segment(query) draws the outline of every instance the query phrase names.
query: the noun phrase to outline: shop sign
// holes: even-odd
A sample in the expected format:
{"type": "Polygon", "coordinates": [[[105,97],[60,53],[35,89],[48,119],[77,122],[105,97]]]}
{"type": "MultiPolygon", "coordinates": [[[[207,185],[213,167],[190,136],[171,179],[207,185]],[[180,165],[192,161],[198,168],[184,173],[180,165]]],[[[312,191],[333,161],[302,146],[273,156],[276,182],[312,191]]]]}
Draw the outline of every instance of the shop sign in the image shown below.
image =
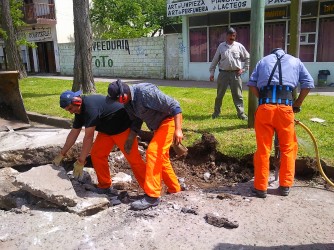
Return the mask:
{"type": "Polygon", "coordinates": [[[52,38],[51,29],[51,27],[47,27],[49,28],[40,28],[33,30],[29,31],[27,35],[29,41],[39,41],[52,38]]]}
{"type": "Polygon", "coordinates": [[[128,40],[105,40],[101,41],[97,41],[93,42],[93,51],[101,51],[118,50],[124,50],[128,52],[128,54],[130,54],[130,50],[128,40]]]}
{"type": "Polygon", "coordinates": [[[281,19],[287,17],[287,11],[286,7],[280,7],[282,8],[269,9],[265,10],[265,18],[266,20],[281,19]]]}
{"type": "Polygon", "coordinates": [[[321,2],[320,5],[320,15],[325,15],[334,14],[334,1],[329,1],[327,2],[321,2]]]}
{"type": "Polygon", "coordinates": [[[265,6],[266,4],[266,6],[270,5],[268,6],[283,4],[290,4],[291,2],[291,0],[266,0],[265,6]]]}
{"type": "Polygon", "coordinates": [[[167,5],[167,16],[176,16],[196,14],[204,13],[208,12],[225,11],[240,9],[250,8],[250,0],[193,0],[191,1],[183,1],[173,2],[167,5]]]}
{"type": "MultiPolygon", "coordinates": [[[[195,14],[199,14],[209,12],[228,11],[232,10],[245,9],[251,9],[251,0],[193,0],[189,1],[171,0],[167,0],[167,16],[171,17],[174,16],[190,15],[195,14]]],[[[292,0],[266,0],[265,3],[266,6],[283,5],[290,4],[292,0]]]]}

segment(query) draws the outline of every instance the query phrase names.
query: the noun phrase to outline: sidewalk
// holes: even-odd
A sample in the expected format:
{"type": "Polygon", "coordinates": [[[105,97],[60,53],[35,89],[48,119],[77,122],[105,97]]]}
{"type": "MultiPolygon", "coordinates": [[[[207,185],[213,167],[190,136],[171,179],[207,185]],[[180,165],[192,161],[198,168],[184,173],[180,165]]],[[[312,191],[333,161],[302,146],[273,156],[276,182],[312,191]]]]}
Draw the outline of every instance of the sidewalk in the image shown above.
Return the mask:
{"type": "MultiPolygon", "coordinates": [[[[207,88],[216,88],[216,82],[205,81],[185,80],[177,80],[155,79],[140,79],[120,78],[126,83],[135,84],[143,82],[147,82],[152,83],[158,86],[163,86],[184,87],[207,88]]],[[[316,94],[328,96],[334,96],[334,87],[316,87],[317,88],[311,89],[311,94],[317,95],[316,94]]],[[[68,80],[73,80],[73,76],[58,76],[47,74],[40,74],[34,75],[28,77],[46,78],[50,78],[68,80]]],[[[95,82],[108,82],[110,83],[117,80],[117,78],[99,77],[94,77],[95,82]]],[[[243,85],[243,89],[248,89],[245,82],[243,85]]]]}

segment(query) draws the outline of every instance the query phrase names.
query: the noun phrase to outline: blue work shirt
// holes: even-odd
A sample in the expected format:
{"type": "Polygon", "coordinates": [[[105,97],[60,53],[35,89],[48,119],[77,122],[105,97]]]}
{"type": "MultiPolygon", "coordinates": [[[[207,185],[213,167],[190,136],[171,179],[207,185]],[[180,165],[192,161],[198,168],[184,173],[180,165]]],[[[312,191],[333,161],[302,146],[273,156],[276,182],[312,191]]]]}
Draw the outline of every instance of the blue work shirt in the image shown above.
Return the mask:
{"type": "Polygon", "coordinates": [[[128,113],[130,118],[133,122],[130,128],[137,133],[138,133],[141,128],[143,122],[145,122],[150,130],[154,131],[154,130],[158,129],[162,121],[169,117],[173,117],[178,114],[182,112],[179,102],[178,102],[169,96],[160,91],[156,85],[149,83],[141,83],[129,86],[131,94],[131,101],[124,106],[128,113]]]}
{"type": "MultiPolygon", "coordinates": [[[[314,81],[312,77],[302,62],[297,58],[285,53],[282,49],[275,52],[279,56],[285,55],[281,58],[282,76],[282,84],[292,87],[293,89],[297,87],[299,82],[301,88],[314,88],[314,81]]],[[[277,58],[275,54],[270,54],[259,61],[256,66],[252,73],[247,86],[253,86],[259,89],[264,86],[267,86],[270,75],[277,61],[277,58]]],[[[279,85],[279,76],[278,65],[277,67],[271,81],[270,85],[279,85]]]]}

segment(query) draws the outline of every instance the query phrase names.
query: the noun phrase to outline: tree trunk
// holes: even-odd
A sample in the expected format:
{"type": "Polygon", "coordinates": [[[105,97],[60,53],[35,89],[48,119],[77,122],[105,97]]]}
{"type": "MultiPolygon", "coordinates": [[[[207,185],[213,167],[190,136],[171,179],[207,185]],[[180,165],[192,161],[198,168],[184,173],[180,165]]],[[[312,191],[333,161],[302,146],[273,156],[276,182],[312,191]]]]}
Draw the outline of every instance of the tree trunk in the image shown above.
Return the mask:
{"type": "Polygon", "coordinates": [[[74,80],[72,88],[73,91],[81,90],[85,93],[94,93],[96,92],[92,70],[92,42],[93,44],[91,24],[89,16],[89,0],[73,0],[74,29],[75,47],[74,70],[74,80]]]}
{"type": "Polygon", "coordinates": [[[6,55],[8,70],[15,70],[19,72],[19,79],[27,77],[27,74],[24,66],[22,62],[19,46],[16,44],[17,38],[14,26],[13,25],[13,21],[10,13],[10,9],[9,0],[0,0],[1,6],[1,14],[2,18],[1,22],[3,30],[7,33],[7,37],[4,38],[4,42],[6,50],[6,55]]]}

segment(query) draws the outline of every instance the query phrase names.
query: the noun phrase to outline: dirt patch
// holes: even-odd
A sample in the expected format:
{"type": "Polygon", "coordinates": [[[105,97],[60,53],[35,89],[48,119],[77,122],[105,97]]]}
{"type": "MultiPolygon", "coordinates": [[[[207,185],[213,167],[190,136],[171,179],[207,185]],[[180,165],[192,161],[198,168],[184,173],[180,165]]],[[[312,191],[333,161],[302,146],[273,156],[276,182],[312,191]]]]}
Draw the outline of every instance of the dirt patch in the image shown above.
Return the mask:
{"type": "MultiPolygon", "coordinates": [[[[251,249],[334,249],[333,228],[334,216],[332,207],[334,206],[333,191],[324,187],[324,182],[317,173],[314,160],[307,158],[297,161],[298,174],[289,197],[281,197],[276,189],[268,190],[268,196],[265,200],[254,197],[251,192],[253,173],[252,154],[239,159],[232,158],[217,152],[217,142],[211,134],[204,134],[202,139],[189,148],[188,156],[178,159],[172,150],[170,151],[172,163],[177,175],[187,186],[187,191],[174,194],[163,194],[159,206],[142,211],[129,210],[129,204],[143,192],[134,181],[127,185],[119,185],[116,189],[125,190],[122,194],[130,194],[128,201],[108,208],[91,216],[81,216],[61,211],[57,208],[36,206],[26,206],[8,211],[0,210],[0,249],[146,249],[150,250],[163,249],[251,249]]],[[[121,171],[132,175],[131,170],[120,166],[112,169],[116,173],[121,171]]],[[[66,170],[71,170],[71,163],[67,163],[66,170]]],[[[142,142],[143,146],[148,142],[142,142]]]]}
{"type": "MultiPolygon", "coordinates": [[[[171,151],[173,166],[178,176],[184,177],[187,184],[191,184],[190,187],[196,184],[197,188],[211,188],[221,186],[232,186],[238,183],[244,183],[249,181],[254,177],[253,154],[247,155],[239,159],[227,156],[217,151],[218,142],[217,141],[212,134],[207,133],[202,136],[200,141],[196,142],[193,146],[189,148],[188,155],[183,159],[176,159],[171,151]]],[[[305,157],[296,160],[296,173],[295,178],[299,180],[307,180],[312,181],[317,184],[325,184],[325,181],[320,177],[316,159],[305,157]]],[[[334,179],[334,167],[327,166],[325,162],[321,162],[324,171],[329,178],[334,179]]],[[[275,159],[271,156],[270,161],[270,169],[275,170],[274,163],[275,159]]]]}
{"type": "MultiPolygon", "coordinates": [[[[172,164],[177,176],[186,184],[187,190],[212,189],[224,186],[230,187],[240,183],[245,183],[251,181],[254,175],[253,158],[253,154],[247,155],[239,159],[227,156],[217,151],[218,142],[213,135],[209,133],[205,133],[200,140],[194,143],[194,145],[188,148],[188,154],[184,157],[178,158],[171,148],[170,155],[172,164]]],[[[316,159],[305,157],[296,160],[296,171],[295,180],[309,181],[313,185],[325,185],[325,182],[319,173],[316,159]]],[[[329,178],[334,179],[334,168],[326,165],[326,163],[322,162],[323,169],[329,178]]],[[[145,147],[149,143],[149,139],[153,137],[147,132],[141,139],[140,144],[145,147]]],[[[131,189],[138,190],[138,186],[135,182],[126,188],[131,192],[131,189]]],[[[274,158],[270,157],[270,169],[274,172],[274,158]]],[[[114,168],[115,173],[125,169],[114,168]]],[[[131,171],[124,171],[131,175],[131,171]]]]}

